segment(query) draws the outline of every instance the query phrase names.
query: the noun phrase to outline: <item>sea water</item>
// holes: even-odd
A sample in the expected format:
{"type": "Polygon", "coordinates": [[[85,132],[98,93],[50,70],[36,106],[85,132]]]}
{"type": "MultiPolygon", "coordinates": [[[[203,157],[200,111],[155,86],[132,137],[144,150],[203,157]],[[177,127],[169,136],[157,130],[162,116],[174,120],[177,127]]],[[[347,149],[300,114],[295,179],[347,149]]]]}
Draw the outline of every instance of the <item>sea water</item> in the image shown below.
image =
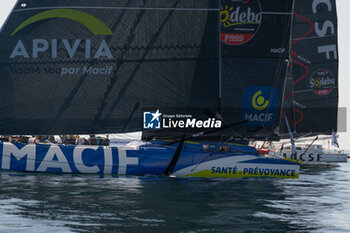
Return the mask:
{"type": "Polygon", "coordinates": [[[300,178],[295,180],[251,178],[231,179],[140,177],[105,177],[85,175],[35,174],[0,171],[0,232],[31,232],[36,233],[45,232],[153,232],[163,233],[168,232],[191,233],[214,232],[350,232],[350,163],[334,165],[313,165],[302,167],[300,178]]]}

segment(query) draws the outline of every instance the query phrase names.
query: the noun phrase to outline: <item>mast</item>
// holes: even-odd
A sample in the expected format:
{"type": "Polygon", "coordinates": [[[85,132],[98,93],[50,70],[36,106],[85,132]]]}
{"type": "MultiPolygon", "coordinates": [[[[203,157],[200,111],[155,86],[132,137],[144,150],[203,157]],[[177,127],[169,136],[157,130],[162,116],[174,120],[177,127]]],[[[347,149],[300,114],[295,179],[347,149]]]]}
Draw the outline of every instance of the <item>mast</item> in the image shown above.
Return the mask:
{"type": "MultiPolygon", "coordinates": [[[[292,54],[292,46],[293,36],[292,38],[293,32],[293,25],[295,6],[295,1],[293,1],[292,10],[292,12],[290,24],[291,25],[290,30],[288,58],[286,66],[287,66],[285,77],[284,86],[282,95],[281,110],[279,125],[279,133],[280,135],[285,133],[287,132],[283,132],[283,128],[285,128],[285,123],[282,122],[286,119],[283,115],[288,113],[285,112],[286,109],[289,113],[290,112],[292,107],[293,110],[294,102],[293,85],[292,86],[293,81],[293,77],[292,54]],[[293,100],[291,101],[292,105],[285,108],[285,103],[287,98],[290,98],[293,100]],[[287,85],[289,86],[290,84],[291,92],[286,94],[287,85]]],[[[295,114],[294,109],[293,111],[293,115],[295,114]]],[[[293,116],[293,119],[295,119],[295,116],[293,116]]],[[[294,126],[293,129],[295,129],[294,126]]]]}

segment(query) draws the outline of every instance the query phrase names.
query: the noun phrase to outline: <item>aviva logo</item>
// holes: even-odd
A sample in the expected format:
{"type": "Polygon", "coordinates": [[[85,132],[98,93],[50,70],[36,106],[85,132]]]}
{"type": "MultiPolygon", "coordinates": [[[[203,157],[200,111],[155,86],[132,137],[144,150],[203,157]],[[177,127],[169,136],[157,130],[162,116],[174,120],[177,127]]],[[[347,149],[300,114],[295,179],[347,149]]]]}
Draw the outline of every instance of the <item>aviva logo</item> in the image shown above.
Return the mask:
{"type": "Polygon", "coordinates": [[[276,113],[278,105],[279,95],[279,89],[271,87],[259,86],[255,87],[244,88],[244,94],[242,108],[242,119],[250,121],[246,124],[253,126],[259,126],[263,125],[267,126],[271,125],[275,122],[276,118],[276,113]]]}
{"type": "Polygon", "coordinates": [[[77,22],[85,26],[95,35],[113,35],[112,31],[100,20],[93,16],[87,13],[81,11],[70,9],[55,9],[53,10],[49,10],[35,15],[26,20],[21,24],[12,32],[11,36],[14,36],[17,32],[30,25],[37,22],[44,20],[58,18],[63,18],[72,20],[77,22]]]}
{"type": "MultiPolygon", "coordinates": [[[[27,59],[31,58],[36,59],[45,54],[46,59],[49,55],[52,59],[62,58],[64,59],[68,56],[71,59],[78,57],[81,59],[97,59],[102,58],[113,59],[113,56],[106,40],[102,40],[96,44],[96,40],[92,40],[88,38],[83,38],[72,40],[55,38],[47,39],[48,38],[43,39],[33,38],[33,34],[29,33],[21,36],[22,38],[18,40],[9,57],[11,59],[15,59],[19,57],[27,59]]],[[[94,35],[105,36],[113,35],[113,32],[109,29],[105,23],[90,14],[81,11],[70,9],[54,9],[39,13],[27,19],[18,26],[11,34],[11,36],[15,36],[18,32],[32,24],[44,20],[62,18],[71,20],[79,23],[89,29],[94,35]]],[[[50,30],[55,30],[55,25],[50,25],[50,30]]],[[[62,31],[61,27],[56,31],[62,31]]],[[[42,31],[42,35],[47,32],[42,31]]],[[[76,31],[75,34],[80,32],[76,31]]]]}
{"type": "Polygon", "coordinates": [[[269,103],[269,102],[267,99],[266,101],[263,95],[262,96],[262,91],[260,90],[261,91],[257,91],[254,95],[252,99],[252,105],[255,109],[260,111],[266,109],[268,107],[269,103]]]}

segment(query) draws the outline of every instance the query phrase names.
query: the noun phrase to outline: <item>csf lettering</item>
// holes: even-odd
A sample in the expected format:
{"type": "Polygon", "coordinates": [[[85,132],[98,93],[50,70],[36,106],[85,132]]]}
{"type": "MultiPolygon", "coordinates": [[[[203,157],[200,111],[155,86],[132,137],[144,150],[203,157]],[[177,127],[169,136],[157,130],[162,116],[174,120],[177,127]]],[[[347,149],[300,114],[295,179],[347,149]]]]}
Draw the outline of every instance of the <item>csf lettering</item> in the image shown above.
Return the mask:
{"type": "Polygon", "coordinates": [[[314,161],[315,157],[314,159],[314,154],[312,153],[310,154],[309,154],[308,158],[309,156],[309,161],[314,161]]]}
{"type": "Polygon", "coordinates": [[[315,157],[314,159],[314,154],[313,153],[309,154],[306,156],[306,154],[302,153],[300,156],[300,161],[310,161],[308,162],[314,161],[315,157]]]}
{"type": "Polygon", "coordinates": [[[317,154],[315,158],[315,155],[312,153],[307,155],[303,153],[303,154],[300,155],[299,160],[304,162],[306,161],[310,162],[315,161],[320,162],[320,161],[322,158],[322,154],[317,154]]]}
{"type": "MultiPolygon", "coordinates": [[[[318,37],[322,38],[328,35],[335,35],[336,31],[334,23],[330,20],[327,20],[322,23],[318,22],[315,22],[315,32],[318,37]]],[[[330,44],[326,45],[320,46],[318,48],[318,53],[321,54],[325,54],[327,60],[332,60],[330,59],[336,60],[338,59],[337,50],[337,45],[335,44],[330,44]]],[[[325,9],[329,12],[332,12],[333,8],[331,0],[314,0],[312,4],[312,8],[313,14],[323,14],[319,11],[325,9]]]]}

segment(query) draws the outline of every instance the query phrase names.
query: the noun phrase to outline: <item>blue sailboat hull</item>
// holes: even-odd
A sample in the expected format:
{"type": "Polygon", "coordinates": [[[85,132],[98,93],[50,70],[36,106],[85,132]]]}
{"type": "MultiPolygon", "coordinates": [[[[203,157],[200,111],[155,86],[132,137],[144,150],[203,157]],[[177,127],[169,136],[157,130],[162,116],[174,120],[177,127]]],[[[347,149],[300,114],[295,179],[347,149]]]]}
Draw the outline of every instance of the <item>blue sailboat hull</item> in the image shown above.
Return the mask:
{"type": "MultiPolygon", "coordinates": [[[[38,144],[24,144],[0,142],[0,169],[7,170],[30,172],[46,172],[65,173],[88,174],[109,174],[142,176],[147,175],[162,175],[168,166],[176,150],[177,144],[167,146],[161,141],[144,144],[135,148],[129,147],[78,146],[68,145],[38,144]]],[[[203,150],[203,144],[194,142],[186,142],[184,146],[174,170],[173,175],[180,177],[267,177],[290,178],[297,178],[299,174],[299,164],[288,161],[260,156],[255,149],[247,146],[230,145],[230,150],[223,152],[215,152],[211,154],[210,151],[203,150]]]]}

